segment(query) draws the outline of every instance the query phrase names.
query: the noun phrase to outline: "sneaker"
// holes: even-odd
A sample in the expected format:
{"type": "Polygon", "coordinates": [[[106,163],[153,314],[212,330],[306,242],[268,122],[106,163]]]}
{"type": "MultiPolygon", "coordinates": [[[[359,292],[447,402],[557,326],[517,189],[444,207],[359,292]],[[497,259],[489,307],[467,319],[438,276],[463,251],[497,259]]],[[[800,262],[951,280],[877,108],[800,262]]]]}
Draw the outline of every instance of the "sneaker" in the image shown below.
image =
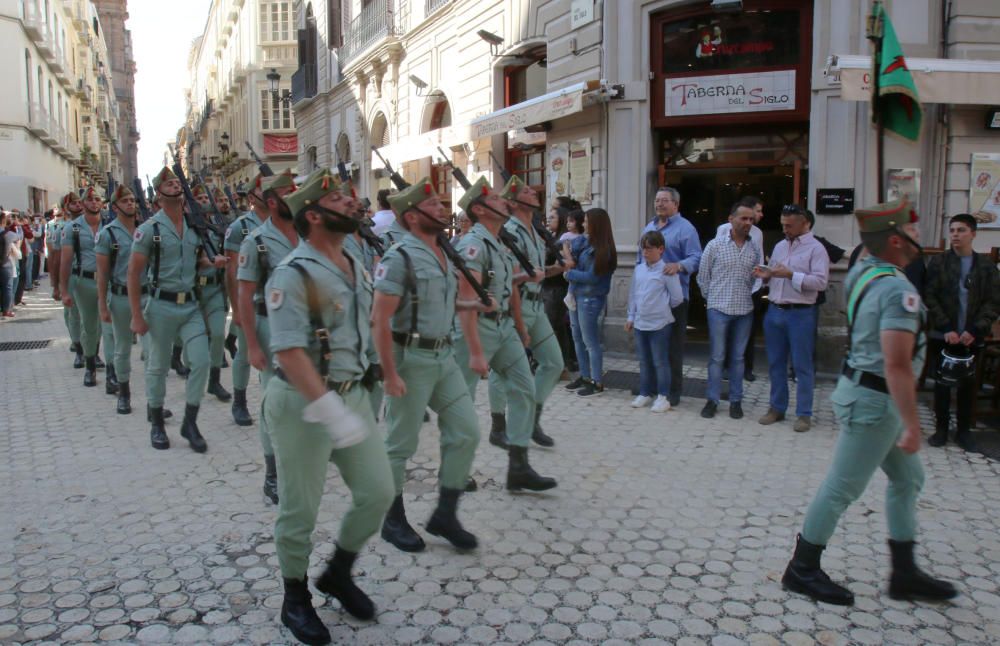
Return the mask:
{"type": "Polygon", "coordinates": [[[588,380],[586,384],[582,389],[578,390],[576,394],[582,397],[586,397],[600,394],[604,392],[604,388],[602,384],[588,380]]]}
{"type": "Polygon", "coordinates": [[[642,408],[647,406],[653,401],[652,397],[648,396],[638,395],[631,403],[631,407],[636,408],[642,408]]]}
{"type": "Polygon", "coordinates": [[[793,429],[796,432],[806,432],[810,430],[811,426],[811,417],[805,416],[798,416],[794,424],[793,429]]]}
{"type": "Polygon", "coordinates": [[[718,404],[715,402],[710,400],[706,402],[706,403],[701,412],[701,417],[708,419],[714,418],[717,411],[718,404]]]}
{"type": "Polygon", "coordinates": [[[671,409],[671,405],[667,397],[662,395],[657,397],[651,409],[652,412],[657,413],[667,412],[671,409]]]}
{"type": "Polygon", "coordinates": [[[586,386],[587,380],[581,376],[570,382],[564,387],[568,390],[576,390],[586,386]]]}
{"type": "Polygon", "coordinates": [[[785,413],[777,411],[773,409],[769,409],[765,415],[759,419],[759,424],[764,425],[770,425],[785,419],[785,413]]]}
{"type": "Polygon", "coordinates": [[[729,414],[732,419],[739,419],[743,418],[744,414],[742,408],[741,402],[731,402],[729,409],[729,414]]]}

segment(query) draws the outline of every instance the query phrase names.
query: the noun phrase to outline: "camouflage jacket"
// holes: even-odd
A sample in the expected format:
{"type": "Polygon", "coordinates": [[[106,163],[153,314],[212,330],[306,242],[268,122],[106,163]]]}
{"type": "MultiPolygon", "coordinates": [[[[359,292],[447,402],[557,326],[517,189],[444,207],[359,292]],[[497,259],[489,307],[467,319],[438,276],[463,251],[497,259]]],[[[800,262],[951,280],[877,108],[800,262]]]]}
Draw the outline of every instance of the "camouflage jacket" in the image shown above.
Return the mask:
{"type": "Polygon", "coordinates": [[[965,330],[958,330],[958,319],[959,299],[958,294],[961,266],[959,257],[954,251],[950,250],[931,258],[928,265],[924,298],[928,309],[930,331],[942,334],[953,331],[960,332],[968,331],[980,340],[989,335],[992,326],[1000,314],[1000,274],[988,255],[976,253],[968,277],[968,303],[965,330]]]}

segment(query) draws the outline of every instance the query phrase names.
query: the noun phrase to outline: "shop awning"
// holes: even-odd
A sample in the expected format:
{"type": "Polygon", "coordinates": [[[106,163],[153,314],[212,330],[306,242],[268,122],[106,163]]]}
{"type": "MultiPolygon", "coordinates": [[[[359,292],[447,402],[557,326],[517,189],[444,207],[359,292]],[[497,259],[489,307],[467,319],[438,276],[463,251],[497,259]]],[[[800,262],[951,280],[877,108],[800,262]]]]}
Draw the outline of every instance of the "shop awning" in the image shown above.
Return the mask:
{"type": "MultiPolygon", "coordinates": [[[[905,59],[915,82],[921,103],[930,103],[978,105],[1000,105],[1000,61],[917,58],[909,58],[905,59]]],[[[842,99],[854,101],[869,101],[871,96],[871,57],[856,55],[832,55],[827,60],[826,74],[831,85],[840,85],[842,99]]]]}
{"type": "Polygon", "coordinates": [[[462,145],[471,141],[469,122],[457,124],[402,138],[395,143],[380,148],[379,153],[387,160],[394,164],[398,164],[427,157],[439,158],[440,154],[437,150],[439,146],[447,152],[449,147],[462,145]]]}
{"type": "Polygon", "coordinates": [[[475,140],[496,135],[564,117],[582,111],[585,105],[585,100],[597,97],[602,87],[601,81],[586,81],[559,90],[542,95],[474,119],[471,123],[471,137],[475,140]]]}

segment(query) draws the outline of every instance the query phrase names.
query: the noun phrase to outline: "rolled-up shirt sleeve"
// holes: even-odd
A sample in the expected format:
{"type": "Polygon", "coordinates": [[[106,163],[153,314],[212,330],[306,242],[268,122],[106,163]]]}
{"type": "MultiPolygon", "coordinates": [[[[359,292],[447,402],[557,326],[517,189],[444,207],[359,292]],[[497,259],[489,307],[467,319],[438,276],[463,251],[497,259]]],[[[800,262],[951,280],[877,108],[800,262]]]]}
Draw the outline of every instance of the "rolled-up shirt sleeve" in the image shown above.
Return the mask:
{"type": "Polygon", "coordinates": [[[794,290],[801,293],[805,290],[819,292],[823,291],[827,288],[829,273],[829,259],[822,245],[817,245],[810,255],[808,271],[794,271],[790,282],[794,290]]]}

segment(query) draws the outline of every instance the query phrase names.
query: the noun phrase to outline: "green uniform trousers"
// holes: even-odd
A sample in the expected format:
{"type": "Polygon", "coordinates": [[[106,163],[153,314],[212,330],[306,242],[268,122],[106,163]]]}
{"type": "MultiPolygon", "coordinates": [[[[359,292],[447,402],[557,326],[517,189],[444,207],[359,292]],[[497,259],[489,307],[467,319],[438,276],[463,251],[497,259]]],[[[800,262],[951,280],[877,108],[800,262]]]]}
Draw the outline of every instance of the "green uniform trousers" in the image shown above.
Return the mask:
{"type": "Polygon", "coordinates": [[[166,388],[166,377],[170,367],[173,345],[179,339],[183,345],[184,356],[188,358],[191,371],[185,383],[185,398],[188,405],[200,405],[205,392],[209,373],[209,361],[208,342],[203,318],[196,302],[190,302],[180,305],[150,297],[145,304],[145,318],[149,326],[149,344],[145,370],[147,399],[152,408],[163,407],[166,388]]]}
{"type": "MultiPolygon", "coordinates": [[[[560,346],[540,301],[525,301],[521,301],[524,307],[523,316],[530,338],[532,355],[537,364],[534,376],[535,403],[542,406],[557,384],[564,368],[564,363],[560,346]]],[[[489,396],[491,413],[504,413],[507,406],[506,387],[500,374],[491,370],[489,377],[489,396]]]]}
{"type": "Polygon", "coordinates": [[[210,368],[221,368],[223,364],[223,359],[225,336],[225,325],[228,313],[224,289],[219,285],[211,285],[200,288],[200,293],[198,297],[198,304],[204,319],[209,342],[210,368]]]}
{"type": "Polygon", "coordinates": [[[80,342],[82,346],[84,356],[89,357],[96,356],[102,332],[97,302],[97,288],[95,280],[72,275],[69,282],[69,288],[74,304],[74,308],[79,312],[80,322],[80,342]]]}
{"type": "MultiPolygon", "coordinates": [[[[535,412],[534,383],[528,360],[512,319],[504,318],[498,322],[480,316],[478,330],[483,353],[491,369],[499,374],[504,383],[510,412],[507,421],[507,436],[510,445],[528,447],[533,432],[535,412]]],[[[475,402],[476,388],[480,376],[469,368],[469,349],[463,338],[456,346],[456,361],[464,376],[471,398],[475,402]]]]}
{"type": "Polygon", "coordinates": [[[249,384],[250,370],[246,337],[241,326],[231,326],[229,330],[237,335],[237,351],[232,363],[232,371],[233,389],[246,390],[249,384]]]}
{"type": "Polygon", "coordinates": [[[376,382],[369,394],[369,398],[372,410],[376,423],[378,423],[380,414],[385,396],[383,386],[381,382],[376,382]]]}
{"type": "Polygon", "coordinates": [[[104,349],[104,357],[106,365],[113,365],[114,357],[115,337],[113,323],[107,323],[101,321],[101,341],[98,352],[102,346],[104,349]]]}
{"type": "Polygon", "coordinates": [[[282,577],[300,580],[306,576],[312,546],[311,537],[315,526],[326,481],[327,463],[333,461],[352,495],[352,502],[341,523],[337,545],[347,551],[357,553],[379,529],[394,497],[391,473],[383,439],[376,429],[366,389],[357,386],[343,396],[345,405],[368,422],[369,434],[363,442],[347,448],[333,451],[330,438],[324,425],[304,422],[301,415],[308,402],[297,390],[282,379],[274,378],[269,381],[264,397],[263,411],[275,450],[278,475],[279,500],[274,539],[282,577]]]}
{"type": "Polygon", "coordinates": [[[113,344],[106,347],[106,353],[109,347],[113,348],[113,364],[118,381],[129,381],[131,370],[132,333],[130,329],[131,313],[127,295],[116,295],[108,292],[108,307],[112,321],[111,325],[113,332],[113,344]]]}
{"type": "Polygon", "coordinates": [[[398,372],[406,384],[406,394],[401,397],[387,397],[387,432],[386,445],[397,495],[403,492],[406,462],[416,453],[425,410],[428,406],[437,413],[440,436],[441,462],[439,480],[441,487],[464,490],[479,441],[479,431],[475,410],[466,382],[455,360],[455,353],[451,346],[438,350],[406,348],[394,343],[394,354],[398,372]]]}
{"type": "MultiPolygon", "coordinates": [[[[270,331],[268,318],[257,315],[256,320],[256,327],[257,339],[267,358],[267,369],[260,372],[260,382],[262,386],[262,391],[266,391],[267,386],[274,375],[272,363],[273,359],[270,350],[270,331]]],[[[262,399],[258,424],[259,436],[264,456],[270,456],[275,455],[265,416],[263,412],[263,397],[262,399]]]]}
{"type": "Polygon", "coordinates": [[[924,482],[924,474],[918,454],[907,454],[895,445],[904,429],[899,414],[889,395],[859,386],[842,376],[831,398],[834,410],[841,427],[832,464],[824,481],[807,511],[802,533],[804,539],[816,545],[827,545],[841,516],[850,504],[860,497],[877,469],[881,468],[889,480],[886,496],[886,512],[889,535],[895,541],[914,541],[916,533],[916,503],[924,482]]]}
{"type": "Polygon", "coordinates": [[[80,342],[81,332],[81,321],[79,311],[74,303],[74,307],[64,307],[63,310],[65,323],[72,343],[75,344],[80,342]]]}

